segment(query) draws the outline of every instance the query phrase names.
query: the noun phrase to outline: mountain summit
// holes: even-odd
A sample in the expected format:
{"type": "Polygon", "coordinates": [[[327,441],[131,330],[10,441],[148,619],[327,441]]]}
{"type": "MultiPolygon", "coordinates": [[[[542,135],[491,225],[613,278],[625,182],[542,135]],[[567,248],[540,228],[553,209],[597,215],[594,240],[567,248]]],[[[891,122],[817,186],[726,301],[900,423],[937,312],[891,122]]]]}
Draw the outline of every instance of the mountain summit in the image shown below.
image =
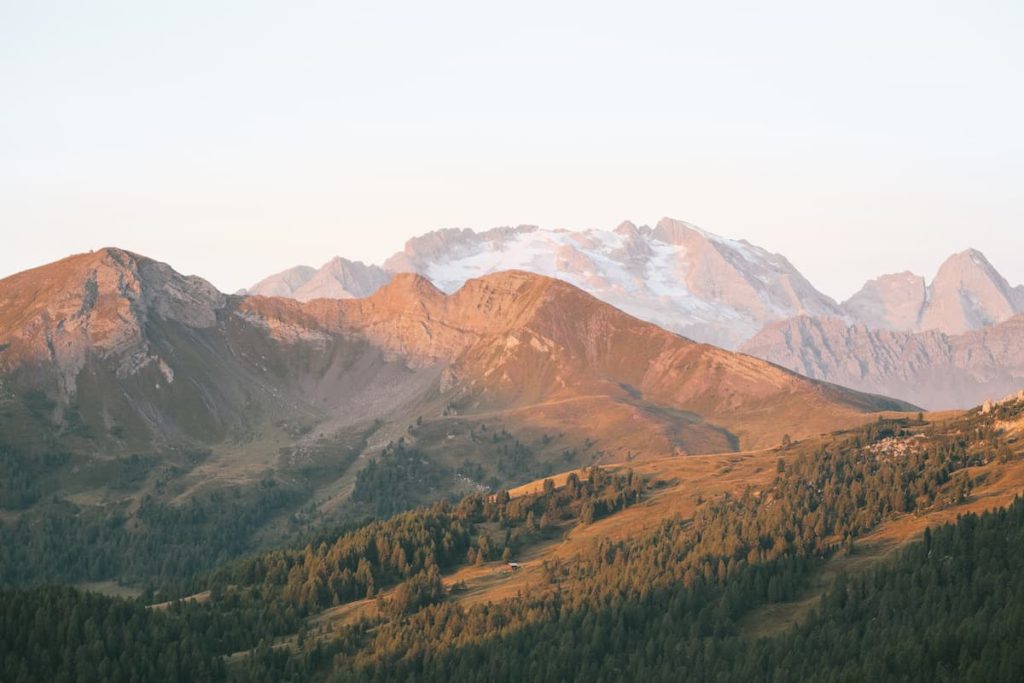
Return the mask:
{"type": "Polygon", "coordinates": [[[360,298],[368,296],[387,283],[389,276],[385,271],[376,266],[370,266],[358,261],[352,261],[336,256],[317,270],[307,266],[298,266],[266,278],[240,294],[289,297],[302,301],[307,301],[318,298],[334,298],[339,299],[360,298]]]}
{"type": "Polygon", "coordinates": [[[923,277],[908,272],[883,276],[867,283],[859,292],[842,304],[846,319],[825,316],[796,318],[772,323],[742,345],[740,349],[808,376],[862,390],[896,396],[928,408],[965,408],[1015,391],[1024,384],[1024,349],[1021,334],[1024,317],[1024,287],[1012,288],[980,251],[970,249],[950,256],[940,267],[930,286],[923,277]]]}
{"type": "Polygon", "coordinates": [[[926,286],[924,278],[908,272],[883,276],[871,281],[842,305],[843,310],[850,318],[871,328],[901,331],[921,331],[936,330],[943,333],[957,335],[1005,321],[1017,314],[1024,313],[1024,287],[1012,288],[980,251],[969,249],[949,257],[940,267],[932,283],[926,286]]]}

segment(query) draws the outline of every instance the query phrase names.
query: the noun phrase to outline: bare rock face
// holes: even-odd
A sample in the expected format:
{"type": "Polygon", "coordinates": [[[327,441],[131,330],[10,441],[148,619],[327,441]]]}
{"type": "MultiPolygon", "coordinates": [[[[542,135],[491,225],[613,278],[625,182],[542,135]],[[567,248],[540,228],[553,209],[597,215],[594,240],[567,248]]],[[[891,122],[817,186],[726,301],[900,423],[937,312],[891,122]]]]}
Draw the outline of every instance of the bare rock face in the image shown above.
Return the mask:
{"type": "Polygon", "coordinates": [[[349,299],[369,296],[390,280],[389,274],[377,266],[368,266],[361,262],[336,257],[317,269],[306,266],[297,266],[265,279],[248,289],[244,294],[267,296],[282,296],[304,301],[320,298],[349,299]]]}
{"type": "Polygon", "coordinates": [[[859,292],[842,304],[843,311],[851,319],[873,328],[910,331],[937,330],[947,334],[956,335],[1002,322],[1017,314],[1024,313],[1024,297],[1020,296],[1021,287],[1012,288],[979,251],[971,249],[952,256],[941,265],[932,283],[926,287],[924,279],[911,273],[887,275],[868,282],[859,292]]]}
{"type": "Polygon", "coordinates": [[[952,334],[959,334],[1004,321],[1018,313],[1024,313],[1017,300],[1016,293],[980,252],[972,249],[954,255],[942,264],[930,288],[929,300],[922,314],[920,329],[936,329],[952,334]]]}
{"type": "MultiPolygon", "coordinates": [[[[836,303],[816,290],[786,259],[743,241],[728,240],[704,231],[688,223],[665,218],[652,228],[624,222],[612,231],[588,230],[579,232],[543,229],[536,226],[502,227],[478,233],[467,229],[442,229],[409,240],[402,251],[383,263],[383,273],[421,273],[445,292],[452,293],[469,280],[500,271],[519,270],[559,278],[635,316],[694,339],[733,349],[768,322],[796,315],[839,315],[836,303]]],[[[310,300],[311,279],[290,290],[280,284],[283,279],[296,275],[296,268],[266,280],[249,291],[310,300]]],[[[367,296],[384,282],[376,273],[358,293],[352,287],[320,288],[315,295],[336,298],[367,296]]]]}
{"type": "Polygon", "coordinates": [[[217,325],[217,312],[225,306],[226,297],[201,278],[181,276],[168,266],[120,249],[107,248],[99,251],[70,257],[55,264],[17,274],[0,281],[0,328],[6,335],[0,341],[7,346],[0,358],[0,372],[29,363],[50,368],[58,377],[60,394],[65,398],[75,393],[77,376],[90,353],[112,362],[119,376],[126,377],[149,365],[159,367],[170,382],[174,374],[148,343],[145,332],[146,325],[157,319],[171,321],[193,328],[209,328],[217,325]]]}
{"type": "Polygon", "coordinates": [[[862,390],[898,397],[928,408],[966,408],[1024,387],[1024,311],[1020,288],[1012,288],[979,251],[969,250],[952,256],[943,263],[931,284],[926,286],[924,278],[908,273],[886,275],[869,282],[841,306],[845,317],[800,317],[769,324],[740,349],[811,377],[862,390]]]}
{"type": "Polygon", "coordinates": [[[247,289],[239,292],[240,295],[264,296],[276,296],[296,298],[295,293],[315,276],[318,270],[309,266],[300,265],[286,270],[266,278],[247,289]]]}
{"type": "Polygon", "coordinates": [[[744,345],[741,351],[770,361],[810,377],[869,392],[893,396],[930,409],[965,408],[980,404],[988,398],[1018,391],[1024,384],[1024,316],[1017,316],[1001,323],[957,335],[950,335],[937,330],[914,332],[873,329],[861,324],[851,325],[842,319],[801,317],[771,324],[744,345]]]}
{"type": "Polygon", "coordinates": [[[896,274],[884,275],[866,283],[860,291],[842,304],[843,311],[853,319],[871,328],[908,331],[919,329],[922,312],[928,298],[928,293],[924,278],[909,272],[896,274]]]}

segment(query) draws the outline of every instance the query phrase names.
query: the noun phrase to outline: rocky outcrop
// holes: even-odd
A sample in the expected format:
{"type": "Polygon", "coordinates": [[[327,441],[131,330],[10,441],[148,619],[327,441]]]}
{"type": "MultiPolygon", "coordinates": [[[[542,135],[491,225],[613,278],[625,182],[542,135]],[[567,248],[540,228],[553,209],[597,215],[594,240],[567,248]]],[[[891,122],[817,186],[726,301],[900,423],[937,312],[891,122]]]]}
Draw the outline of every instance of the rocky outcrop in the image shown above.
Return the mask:
{"type": "Polygon", "coordinates": [[[852,320],[873,328],[906,331],[936,330],[948,334],[957,335],[1001,322],[1024,312],[1024,299],[1021,287],[1012,288],[980,251],[970,249],[951,256],[941,265],[932,283],[926,287],[924,278],[908,272],[884,276],[868,282],[860,291],[842,304],[843,311],[852,320]]]}
{"type": "Polygon", "coordinates": [[[949,334],[960,334],[998,323],[1024,311],[1017,294],[981,253],[972,249],[954,255],[943,263],[930,287],[928,300],[922,312],[919,329],[924,330],[936,329],[949,334]]]}
{"type": "Polygon", "coordinates": [[[217,324],[218,313],[226,304],[226,297],[203,279],[180,275],[164,264],[118,249],[109,248],[68,258],[51,265],[20,273],[0,281],[0,328],[5,350],[0,356],[0,373],[25,365],[45,367],[57,378],[59,396],[65,400],[76,393],[76,377],[91,355],[110,361],[118,377],[127,377],[148,366],[167,367],[147,339],[146,328],[155,319],[172,321],[191,328],[211,328],[217,324]]]}
{"type": "Polygon", "coordinates": [[[389,281],[390,277],[388,273],[379,267],[335,257],[318,269],[305,266],[297,266],[265,279],[243,292],[242,294],[268,296],[282,296],[307,301],[319,298],[332,298],[339,299],[362,298],[370,295],[389,281]]]}
{"type": "Polygon", "coordinates": [[[928,291],[924,278],[909,272],[885,275],[868,282],[854,295],[842,304],[843,311],[852,319],[873,329],[912,331],[919,329],[923,310],[928,299],[928,291]]]}

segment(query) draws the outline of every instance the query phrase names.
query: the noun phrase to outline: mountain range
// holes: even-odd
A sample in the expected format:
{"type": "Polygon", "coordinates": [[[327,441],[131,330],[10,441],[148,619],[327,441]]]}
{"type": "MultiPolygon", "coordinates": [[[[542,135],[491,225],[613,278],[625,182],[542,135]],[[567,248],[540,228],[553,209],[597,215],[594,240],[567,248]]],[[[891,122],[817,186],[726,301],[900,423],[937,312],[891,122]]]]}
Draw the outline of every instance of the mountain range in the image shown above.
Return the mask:
{"type": "MultiPolygon", "coordinates": [[[[449,296],[421,276],[403,272],[365,299],[318,299],[305,303],[283,298],[226,296],[198,277],[183,277],[165,264],[118,249],[104,248],[0,280],[0,371],[9,400],[18,391],[45,395],[34,417],[65,429],[70,421],[100,441],[134,448],[157,441],[191,440],[210,443],[254,437],[270,420],[299,419],[315,423],[321,436],[378,419],[404,427],[418,416],[487,416],[488,420],[549,426],[551,431],[602,442],[607,452],[711,452],[776,444],[785,432],[814,433],[843,424],[859,412],[909,406],[812,381],[754,358],[689,341],[619,311],[565,282],[519,270],[473,278],[449,296]],[[819,407],[815,417],[787,425],[779,414],[800,415],[808,404],[819,407]],[[578,422],[583,413],[591,419],[584,429],[578,422]],[[645,439],[625,438],[627,428],[645,439]]],[[[24,411],[7,410],[16,423],[24,411]]]]}
{"type": "Polygon", "coordinates": [[[784,257],[741,240],[725,239],[683,221],[664,218],[652,228],[625,222],[613,230],[568,231],[525,226],[476,232],[466,229],[438,230],[409,240],[403,250],[377,266],[335,258],[318,270],[303,265],[262,280],[247,291],[251,294],[292,297],[304,301],[320,297],[355,298],[366,296],[396,274],[410,272],[424,275],[446,292],[456,291],[467,279],[503,270],[520,269],[562,279],[631,314],[695,340],[749,353],[809,376],[863,390],[877,391],[932,408],[967,407],[1018,385],[1024,357],[1012,343],[1001,344],[1000,332],[974,334],[1024,313],[1024,286],[1012,287],[979,251],[971,249],[949,256],[931,281],[909,272],[885,275],[870,281],[841,304],[819,291],[784,257]],[[807,333],[809,323],[817,332],[807,333]]]}
{"type": "Polygon", "coordinates": [[[1024,387],[1024,316],[1018,315],[1000,323],[953,336],[937,330],[912,332],[870,328],[863,324],[851,324],[839,318],[821,317],[798,317],[770,324],[740,348],[743,352],[772,361],[809,377],[823,379],[856,389],[896,396],[927,408],[956,408],[983,403],[987,399],[1006,396],[1024,387]]]}
{"type": "Polygon", "coordinates": [[[344,290],[337,298],[365,296],[394,273],[414,272],[425,276],[445,292],[455,292],[467,279],[505,270],[523,270],[562,279],[631,314],[688,337],[725,348],[734,348],[758,331],[765,323],[800,314],[841,314],[835,302],[819,292],[783,257],[742,241],[724,239],[685,222],[665,218],[652,228],[627,222],[610,231],[590,230],[579,232],[524,226],[494,229],[479,233],[466,229],[442,229],[407,241],[404,249],[379,267],[335,258],[317,271],[301,266],[270,277],[249,288],[248,294],[292,297],[303,300],[344,290]],[[323,284],[333,278],[339,285],[323,284]]]}
{"type": "MultiPolygon", "coordinates": [[[[183,680],[478,680],[466,663],[502,680],[571,680],[616,647],[615,670],[645,681],[651,668],[632,654],[726,651],[744,658],[658,660],[658,680],[675,680],[683,669],[702,679],[749,680],[769,653],[778,672],[818,652],[841,653],[851,634],[886,628],[886,643],[903,636],[907,624],[871,603],[845,628],[858,596],[885,589],[877,604],[915,607],[914,632],[944,627],[930,647],[946,646],[954,636],[985,642],[982,626],[965,633],[963,615],[1012,635],[1019,620],[1007,600],[951,588],[963,605],[928,599],[946,589],[937,580],[877,579],[894,560],[912,576],[941,577],[953,565],[979,587],[1012,585],[1014,563],[1004,559],[1017,519],[963,516],[1007,505],[1020,517],[1024,392],[967,412],[924,413],[912,404],[823,382],[749,355],[690,340],[619,310],[566,281],[517,269],[470,278],[449,294],[418,273],[395,272],[368,297],[335,298],[225,295],[205,281],[138,254],[110,248],[74,256],[0,280],[0,571],[4,681],[125,678],[183,680]],[[510,666],[541,650],[545,672],[510,666]],[[937,525],[958,518],[956,534],[937,525]],[[100,589],[138,600],[94,595],[100,589]],[[793,643],[810,643],[793,659],[793,643]]],[[[961,335],[852,328],[840,317],[816,316],[769,322],[784,340],[791,324],[822,344],[824,320],[877,346],[911,343],[926,335],[1017,353],[1023,315],[961,335]]],[[[853,678],[878,680],[879,647],[867,651],[853,678]]],[[[902,366],[886,358],[870,374],[898,376],[902,366]]],[[[814,366],[833,373],[849,353],[814,366]]],[[[982,679],[1008,668],[995,660],[982,679]]],[[[807,679],[824,664],[805,665],[807,679]]]]}

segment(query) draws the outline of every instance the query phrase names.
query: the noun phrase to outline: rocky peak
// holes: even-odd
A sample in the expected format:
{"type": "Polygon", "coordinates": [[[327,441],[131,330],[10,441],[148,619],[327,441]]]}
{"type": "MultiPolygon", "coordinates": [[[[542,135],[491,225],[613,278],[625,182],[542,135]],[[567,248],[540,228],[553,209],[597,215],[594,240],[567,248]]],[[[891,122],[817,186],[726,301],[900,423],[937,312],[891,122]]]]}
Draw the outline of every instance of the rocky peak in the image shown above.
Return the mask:
{"type": "Polygon", "coordinates": [[[359,261],[352,261],[336,256],[323,266],[293,294],[294,298],[304,301],[320,298],[334,298],[338,299],[361,298],[371,295],[390,280],[389,274],[379,267],[365,264],[359,261]]]}
{"type": "Polygon", "coordinates": [[[118,375],[128,375],[150,364],[159,365],[169,377],[172,372],[151,350],[147,337],[147,323],[158,320],[171,321],[193,328],[208,328],[217,324],[218,312],[226,306],[226,297],[207,282],[198,277],[181,275],[166,265],[121,249],[107,248],[81,254],[0,280],[0,343],[7,347],[0,361],[0,369],[33,363],[48,366],[56,372],[58,393],[65,398],[74,393],[77,374],[91,354],[111,360],[118,375]]]}
{"type": "MultiPolygon", "coordinates": [[[[640,229],[632,222],[627,220],[621,223],[614,229],[614,233],[628,239],[637,239],[643,234],[640,229]]],[[[647,228],[647,232],[649,232],[649,228],[647,228]]]]}
{"type": "Polygon", "coordinates": [[[924,277],[908,272],[885,275],[870,281],[842,305],[843,311],[852,319],[873,328],[912,331],[937,330],[947,334],[959,334],[998,323],[1024,311],[1024,298],[1021,294],[1022,288],[1012,288],[979,250],[969,249],[949,257],[940,267],[931,284],[926,286],[924,277]]]}
{"type": "Polygon", "coordinates": [[[281,296],[306,301],[321,298],[346,299],[367,297],[389,281],[390,275],[378,266],[368,265],[361,262],[335,257],[318,269],[302,266],[295,267],[264,279],[245,292],[250,295],[281,296]]]}
{"type": "Polygon", "coordinates": [[[393,273],[417,272],[423,262],[451,252],[462,253],[479,242],[479,235],[472,230],[456,228],[439,229],[407,240],[402,251],[395,254],[383,262],[383,270],[393,273]]]}
{"type": "Polygon", "coordinates": [[[445,293],[440,290],[427,278],[417,273],[395,273],[389,282],[369,297],[369,301],[378,303],[400,301],[425,301],[436,302],[445,299],[445,293]]]}
{"type": "Polygon", "coordinates": [[[929,289],[927,304],[921,318],[920,330],[937,329],[950,334],[958,334],[1006,320],[1022,310],[1017,307],[1016,293],[990,263],[980,251],[969,249],[949,257],[940,267],[929,289]]]}
{"type": "Polygon", "coordinates": [[[927,299],[927,289],[923,277],[907,271],[902,273],[884,275],[869,281],[855,294],[842,304],[843,311],[854,319],[873,328],[900,330],[917,330],[920,323],[920,318],[927,299]]]}
{"type": "Polygon", "coordinates": [[[317,269],[309,266],[301,265],[293,267],[264,279],[247,289],[244,289],[238,293],[242,295],[265,296],[275,296],[295,298],[295,293],[317,273],[317,269]]]}
{"type": "Polygon", "coordinates": [[[695,226],[684,221],[663,217],[656,225],[652,232],[653,238],[671,245],[685,245],[692,244],[696,240],[706,240],[706,233],[695,226]]]}

